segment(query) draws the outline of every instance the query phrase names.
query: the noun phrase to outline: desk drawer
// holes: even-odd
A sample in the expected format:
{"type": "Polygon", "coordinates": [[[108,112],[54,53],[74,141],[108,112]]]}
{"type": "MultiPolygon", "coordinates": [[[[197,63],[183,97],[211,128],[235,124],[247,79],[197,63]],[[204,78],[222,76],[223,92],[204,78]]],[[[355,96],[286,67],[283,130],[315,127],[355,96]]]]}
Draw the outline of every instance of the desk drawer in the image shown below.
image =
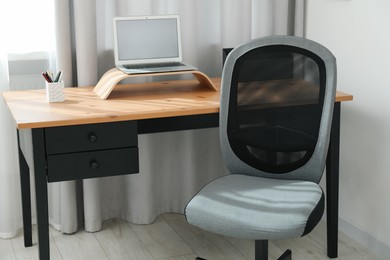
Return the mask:
{"type": "Polygon", "coordinates": [[[52,182],[90,178],[110,176],[135,173],[139,173],[138,154],[138,147],[133,147],[131,148],[127,148],[107,150],[88,152],[73,153],[67,154],[50,155],[47,157],[48,169],[48,182],[52,182]]]}
{"type": "Polygon", "coordinates": [[[46,128],[45,130],[46,150],[47,154],[55,154],[97,150],[130,147],[138,145],[137,129],[137,125],[136,121],[128,121],[124,122],[118,122],[82,125],[46,128]]]}

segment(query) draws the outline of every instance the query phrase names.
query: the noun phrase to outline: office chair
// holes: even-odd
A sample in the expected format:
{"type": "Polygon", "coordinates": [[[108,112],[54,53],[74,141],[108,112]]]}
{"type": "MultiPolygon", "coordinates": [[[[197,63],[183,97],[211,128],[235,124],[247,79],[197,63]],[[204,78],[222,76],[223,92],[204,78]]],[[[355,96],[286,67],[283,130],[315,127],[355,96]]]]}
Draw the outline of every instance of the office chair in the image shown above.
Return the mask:
{"type": "MultiPolygon", "coordinates": [[[[220,136],[221,149],[229,174],[211,181],[192,198],[185,209],[186,218],[189,223],[202,229],[226,236],[255,240],[255,260],[268,260],[268,240],[293,238],[306,235],[319,223],[324,210],[324,193],[318,184],[324,171],[330,134],[336,87],[336,61],[331,52],[321,45],[308,39],[290,36],[271,36],[253,40],[234,48],[228,55],[224,66],[221,85],[220,136]]],[[[291,251],[287,250],[279,259],[291,259],[291,251]]]]}

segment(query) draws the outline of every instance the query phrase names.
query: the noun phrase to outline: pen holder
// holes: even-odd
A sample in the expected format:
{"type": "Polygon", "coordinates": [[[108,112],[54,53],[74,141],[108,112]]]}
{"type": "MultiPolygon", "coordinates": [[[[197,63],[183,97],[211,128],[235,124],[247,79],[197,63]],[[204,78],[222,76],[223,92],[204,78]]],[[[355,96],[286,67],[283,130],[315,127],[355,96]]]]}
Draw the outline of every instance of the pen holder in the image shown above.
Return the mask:
{"type": "Polygon", "coordinates": [[[56,82],[50,83],[46,82],[46,98],[48,102],[62,102],[65,100],[64,91],[64,82],[62,81],[58,82],[56,82]]]}

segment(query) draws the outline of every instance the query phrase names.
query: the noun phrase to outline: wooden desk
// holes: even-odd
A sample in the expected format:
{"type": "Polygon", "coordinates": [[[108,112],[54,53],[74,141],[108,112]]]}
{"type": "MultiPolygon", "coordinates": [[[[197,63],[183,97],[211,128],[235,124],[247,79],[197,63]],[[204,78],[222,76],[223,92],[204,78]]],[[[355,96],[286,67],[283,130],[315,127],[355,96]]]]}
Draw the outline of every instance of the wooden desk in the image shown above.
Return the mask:
{"type": "MultiPolygon", "coordinates": [[[[194,80],[160,82],[117,86],[107,100],[102,100],[92,92],[93,87],[65,88],[66,101],[62,103],[47,103],[44,90],[36,90],[4,92],[3,96],[16,122],[18,137],[25,246],[32,246],[30,189],[29,168],[33,167],[35,174],[35,183],[37,210],[39,255],[41,260],[50,258],[49,245],[48,214],[47,182],[90,178],[138,172],[138,159],[137,134],[214,127],[218,127],[219,99],[219,92],[215,92],[201,86],[194,80]],[[58,162],[62,163],[70,158],[82,162],[87,161],[89,169],[75,170],[77,174],[69,175],[67,170],[62,171],[56,166],[58,162]],[[116,158],[115,163],[121,166],[113,172],[107,171],[112,165],[106,165],[103,158],[116,158]],[[33,158],[25,156],[28,142],[32,146],[33,158]],[[127,158],[133,158],[129,164],[123,164],[118,153],[127,158]],[[103,162],[90,160],[97,152],[103,162]],[[114,135],[118,136],[120,140],[106,139],[114,135]],[[78,137],[77,141],[67,142],[78,137]],[[71,138],[65,138],[68,134],[71,138]]],[[[339,160],[340,110],[342,101],[352,100],[352,95],[337,92],[326,171],[327,187],[328,257],[337,257],[339,160]]],[[[219,89],[221,79],[211,79],[219,89]]]]}

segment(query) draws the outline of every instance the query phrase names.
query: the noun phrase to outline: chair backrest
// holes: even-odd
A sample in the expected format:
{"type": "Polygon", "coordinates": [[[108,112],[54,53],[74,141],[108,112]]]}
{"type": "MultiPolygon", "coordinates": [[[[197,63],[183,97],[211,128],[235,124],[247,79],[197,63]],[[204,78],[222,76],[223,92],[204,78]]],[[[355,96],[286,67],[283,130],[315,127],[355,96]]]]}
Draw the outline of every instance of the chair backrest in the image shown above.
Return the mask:
{"type": "Polygon", "coordinates": [[[329,142],[336,88],[336,60],[330,51],[321,45],[308,39],[290,36],[271,36],[253,40],[234,48],[229,54],[224,65],[221,88],[220,135],[222,152],[224,156],[228,170],[234,174],[244,174],[272,178],[297,179],[319,182],[324,170],[329,142]]]}

